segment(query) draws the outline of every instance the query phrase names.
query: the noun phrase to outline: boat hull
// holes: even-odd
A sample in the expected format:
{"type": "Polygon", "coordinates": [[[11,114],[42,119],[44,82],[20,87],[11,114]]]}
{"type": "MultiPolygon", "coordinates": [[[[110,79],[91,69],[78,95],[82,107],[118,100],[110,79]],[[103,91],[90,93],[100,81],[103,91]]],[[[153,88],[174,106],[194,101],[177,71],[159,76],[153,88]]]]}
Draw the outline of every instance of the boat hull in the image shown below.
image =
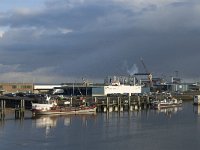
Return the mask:
{"type": "Polygon", "coordinates": [[[174,107],[178,107],[182,106],[182,100],[178,100],[174,98],[172,99],[165,99],[161,101],[159,101],[157,100],[152,103],[153,108],[156,109],[169,108],[174,107]]]}
{"type": "Polygon", "coordinates": [[[181,102],[180,104],[160,104],[154,105],[154,108],[157,109],[162,109],[163,108],[164,109],[165,108],[178,107],[182,106],[181,102]]]}
{"type": "Polygon", "coordinates": [[[35,115],[72,115],[76,114],[74,115],[81,114],[95,114],[96,112],[96,107],[84,107],[80,108],[53,108],[49,110],[44,110],[32,109],[32,114],[35,115]]]}

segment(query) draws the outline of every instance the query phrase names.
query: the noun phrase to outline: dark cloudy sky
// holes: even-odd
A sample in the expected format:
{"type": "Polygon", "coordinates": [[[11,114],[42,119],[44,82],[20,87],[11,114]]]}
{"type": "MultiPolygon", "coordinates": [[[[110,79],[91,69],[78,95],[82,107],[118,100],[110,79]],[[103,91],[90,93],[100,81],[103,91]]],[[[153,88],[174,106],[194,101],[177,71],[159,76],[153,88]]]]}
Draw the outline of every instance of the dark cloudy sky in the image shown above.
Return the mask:
{"type": "Polygon", "coordinates": [[[141,56],[142,57],[149,71],[156,76],[170,76],[175,74],[177,70],[182,78],[195,80],[200,78],[200,71],[199,67],[200,61],[200,0],[0,0],[0,82],[38,82],[49,83],[72,82],[79,80],[83,77],[94,82],[102,80],[109,75],[127,75],[133,71],[145,72],[140,60],[141,56]]]}

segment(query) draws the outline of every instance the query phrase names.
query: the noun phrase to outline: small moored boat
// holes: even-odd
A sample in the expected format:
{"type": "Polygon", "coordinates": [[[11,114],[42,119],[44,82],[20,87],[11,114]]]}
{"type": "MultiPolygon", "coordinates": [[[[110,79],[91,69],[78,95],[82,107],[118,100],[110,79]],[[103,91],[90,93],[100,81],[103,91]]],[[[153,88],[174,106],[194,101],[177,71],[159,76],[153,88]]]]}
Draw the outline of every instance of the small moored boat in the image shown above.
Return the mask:
{"type": "Polygon", "coordinates": [[[195,95],[193,100],[193,104],[196,105],[200,105],[200,95],[195,95]]]}
{"type": "Polygon", "coordinates": [[[173,107],[177,107],[182,105],[182,100],[177,100],[176,98],[173,98],[169,99],[165,99],[160,101],[156,101],[153,105],[153,108],[157,109],[168,108],[173,107]]]}

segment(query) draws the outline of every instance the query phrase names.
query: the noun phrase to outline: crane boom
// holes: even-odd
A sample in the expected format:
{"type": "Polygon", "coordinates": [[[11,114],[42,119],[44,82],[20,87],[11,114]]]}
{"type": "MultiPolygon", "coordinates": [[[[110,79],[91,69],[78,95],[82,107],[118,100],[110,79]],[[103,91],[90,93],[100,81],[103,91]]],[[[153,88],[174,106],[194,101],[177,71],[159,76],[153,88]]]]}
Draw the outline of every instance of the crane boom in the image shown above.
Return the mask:
{"type": "Polygon", "coordinates": [[[148,70],[142,58],[140,59],[143,66],[145,70],[146,74],[147,76],[148,74],[148,78],[150,82],[150,87],[152,87],[152,75],[148,70]]]}
{"type": "Polygon", "coordinates": [[[142,58],[140,59],[142,64],[144,68],[146,73],[150,73],[149,72],[142,58]]]}

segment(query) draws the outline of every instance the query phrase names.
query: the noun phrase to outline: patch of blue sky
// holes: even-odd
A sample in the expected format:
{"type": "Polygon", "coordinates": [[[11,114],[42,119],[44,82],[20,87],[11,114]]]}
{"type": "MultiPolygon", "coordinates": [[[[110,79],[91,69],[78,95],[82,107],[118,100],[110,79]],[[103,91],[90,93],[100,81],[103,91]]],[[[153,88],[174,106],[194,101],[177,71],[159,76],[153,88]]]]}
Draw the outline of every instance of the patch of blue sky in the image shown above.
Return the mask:
{"type": "Polygon", "coordinates": [[[0,12],[6,12],[12,10],[23,8],[36,9],[44,6],[44,2],[47,0],[0,0],[0,12]]]}

